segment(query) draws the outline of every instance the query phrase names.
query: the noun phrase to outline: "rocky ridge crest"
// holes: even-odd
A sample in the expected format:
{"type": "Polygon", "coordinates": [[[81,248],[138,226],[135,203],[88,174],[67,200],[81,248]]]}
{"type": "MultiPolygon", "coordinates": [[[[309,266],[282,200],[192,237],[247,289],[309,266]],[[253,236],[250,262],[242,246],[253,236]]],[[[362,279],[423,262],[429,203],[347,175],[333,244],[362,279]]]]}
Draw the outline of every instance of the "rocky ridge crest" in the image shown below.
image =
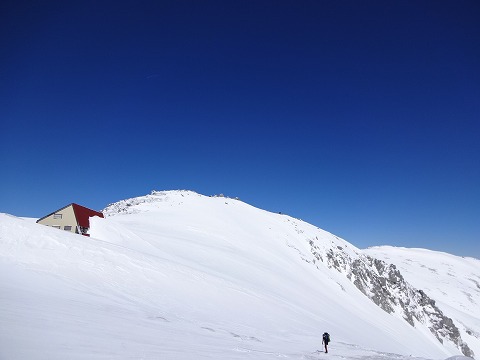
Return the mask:
{"type": "Polygon", "coordinates": [[[393,265],[364,254],[358,253],[353,257],[340,246],[327,249],[319,246],[317,239],[310,239],[309,242],[314,263],[321,262],[329,268],[334,269],[343,274],[365,295],[386,312],[392,314],[398,314],[413,327],[418,323],[425,325],[440,342],[449,341],[453,342],[456,346],[465,356],[474,358],[474,353],[462,339],[459,330],[451,318],[445,316],[436,304],[423,290],[414,288],[403,277],[399,270],[393,265]]]}

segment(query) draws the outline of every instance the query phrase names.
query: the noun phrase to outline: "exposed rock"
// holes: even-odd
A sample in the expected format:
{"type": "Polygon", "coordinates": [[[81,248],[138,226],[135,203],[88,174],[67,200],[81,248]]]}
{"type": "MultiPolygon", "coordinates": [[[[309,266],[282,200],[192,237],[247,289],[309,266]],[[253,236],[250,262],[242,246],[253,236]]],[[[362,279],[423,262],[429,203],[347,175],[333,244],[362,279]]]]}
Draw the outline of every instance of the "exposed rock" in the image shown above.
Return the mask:
{"type": "Polygon", "coordinates": [[[458,328],[454,323],[452,319],[444,315],[433,300],[422,289],[416,289],[406,282],[399,270],[393,265],[360,253],[353,258],[340,247],[331,248],[327,250],[323,250],[317,245],[315,240],[309,240],[312,254],[316,260],[322,261],[325,265],[342,273],[364,294],[387,313],[397,313],[414,328],[418,322],[427,327],[442,344],[445,340],[453,342],[464,355],[473,358],[474,353],[462,339],[458,328]]]}

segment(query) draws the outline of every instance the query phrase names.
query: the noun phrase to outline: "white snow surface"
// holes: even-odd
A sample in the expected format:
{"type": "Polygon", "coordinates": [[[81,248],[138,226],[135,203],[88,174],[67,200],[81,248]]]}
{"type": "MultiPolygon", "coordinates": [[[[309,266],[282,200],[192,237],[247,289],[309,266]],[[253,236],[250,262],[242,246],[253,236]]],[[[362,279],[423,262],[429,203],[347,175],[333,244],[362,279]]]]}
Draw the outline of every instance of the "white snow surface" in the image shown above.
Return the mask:
{"type": "MultiPolygon", "coordinates": [[[[322,359],[326,358],[375,360],[386,359],[465,359],[456,348],[443,345],[430,333],[412,327],[402,320],[383,311],[361,293],[343,274],[320,263],[316,266],[305,260],[310,249],[308,240],[314,238],[325,248],[342,247],[353,257],[362,251],[345,241],[314,226],[288,216],[260,210],[238,200],[221,197],[207,197],[188,191],[168,191],[118,202],[105,209],[106,218],[91,217],[90,238],[44,226],[6,214],[0,214],[0,360],[73,359],[278,359],[322,359]],[[323,352],[320,337],[327,330],[332,338],[328,355],[323,352]]],[[[461,295],[463,286],[452,281],[429,289],[442,289],[448,294],[457,292],[454,302],[439,295],[455,312],[468,303],[461,295]]],[[[466,316],[465,321],[478,332],[478,324],[466,316]]],[[[477,292],[470,299],[478,304],[477,292]]]]}

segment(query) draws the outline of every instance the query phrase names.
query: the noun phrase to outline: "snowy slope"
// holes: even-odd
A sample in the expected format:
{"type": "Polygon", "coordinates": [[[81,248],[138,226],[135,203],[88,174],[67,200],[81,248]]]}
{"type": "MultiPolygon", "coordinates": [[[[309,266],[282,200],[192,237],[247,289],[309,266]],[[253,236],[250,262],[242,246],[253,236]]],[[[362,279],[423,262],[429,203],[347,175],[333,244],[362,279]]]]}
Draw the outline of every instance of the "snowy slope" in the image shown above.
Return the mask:
{"type": "Polygon", "coordinates": [[[316,359],[328,356],[321,351],[321,333],[329,330],[333,341],[328,355],[352,359],[409,358],[443,359],[461,353],[455,345],[447,341],[442,345],[431,332],[421,327],[411,327],[400,315],[387,313],[363,294],[345,274],[326,260],[332,251],[341,251],[343,258],[360,259],[363,252],[347,242],[311,225],[284,215],[269,213],[236,200],[219,197],[210,198],[191,192],[161,192],[113,204],[105,209],[106,219],[92,218],[90,238],[47,227],[5,214],[0,215],[0,359],[261,359],[284,357],[294,359],[316,359]],[[323,254],[325,261],[318,261],[317,254],[323,254]]]}
{"type": "Polygon", "coordinates": [[[416,287],[423,290],[433,298],[446,315],[453,319],[460,331],[463,339],[467,342],[475,354],[480,354],[480,260],[473,258],[464,258],[445,253],[423,249],[416,249],[398,248],[385,246],[368,248],[365,252],[375,257],[396,265],[408,281],[416,287]]]}

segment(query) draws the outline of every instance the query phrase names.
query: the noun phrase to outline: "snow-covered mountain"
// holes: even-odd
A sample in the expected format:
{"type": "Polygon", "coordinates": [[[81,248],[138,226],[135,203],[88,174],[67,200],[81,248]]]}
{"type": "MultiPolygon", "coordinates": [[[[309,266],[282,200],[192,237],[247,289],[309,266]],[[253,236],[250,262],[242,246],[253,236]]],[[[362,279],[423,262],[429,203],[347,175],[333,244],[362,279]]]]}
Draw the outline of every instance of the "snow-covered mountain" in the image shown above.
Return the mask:
{"type": "MultiPolygon", "coordinates": [[[[460,318],[451,310],[477,302],[478,293],[456,298],[454,306],[441,295],[441,291],[473,292],[474,287],[462,287],[463,281],[443,283],[442,263],[429,262],[427,267],[436,266],[438,276],[427,280],[438,285],[427,287],[413,281],[400,265],[391,265],[386,256],[376,256],[373,249],[363,251],[342,239],[298,219],[257,209],[236,199],[203,196],[189,191],[154,192],[149,195],[110,204],[104,211],[105,219],[91,218],[91,238],[68,233],[3,214],[0,220],[0,359],[218,359],[271,358],[312,359],[333,356],[355,359],[406,358],[417,357],[436,359],[462,354],[474,357],[478,344],[479,307],[472,308],[460,318]],[[333,336],[329,355],[321,352],[321,334],[326,330],[333,336]]],[[[476,281],[480,275],[479,260],[452,257],[457,263],[470,264],[474,272],[467,277],[476,281]]],[[[454,274],[465,276],[464,270],[454,274]]]]}

